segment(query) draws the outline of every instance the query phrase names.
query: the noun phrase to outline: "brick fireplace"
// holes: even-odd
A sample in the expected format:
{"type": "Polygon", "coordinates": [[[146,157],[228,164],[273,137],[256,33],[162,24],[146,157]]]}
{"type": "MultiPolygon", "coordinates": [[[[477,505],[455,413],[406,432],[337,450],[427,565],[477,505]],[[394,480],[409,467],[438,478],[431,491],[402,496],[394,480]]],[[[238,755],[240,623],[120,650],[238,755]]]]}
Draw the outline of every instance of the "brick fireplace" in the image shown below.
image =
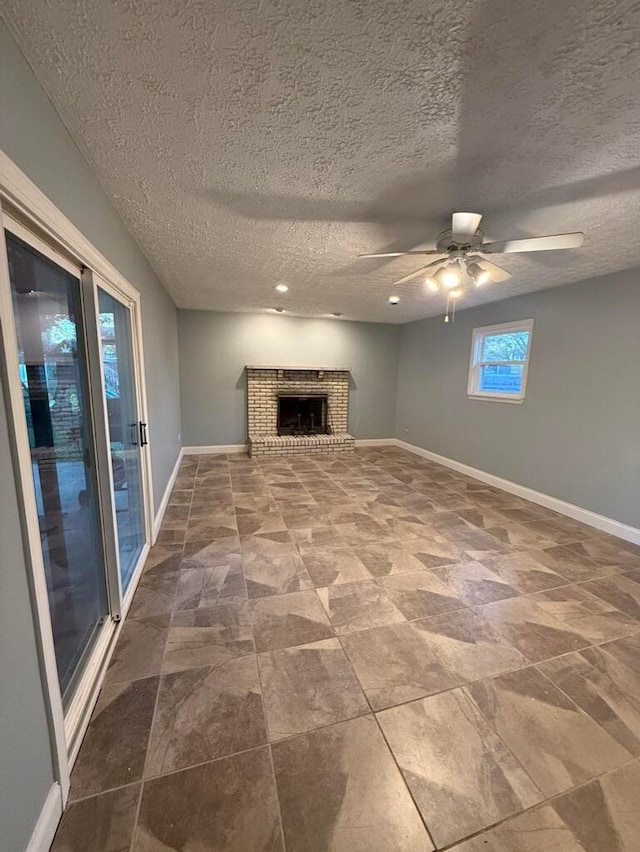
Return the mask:
{"type": "Polygon", "coordinates": [[[354,449],[354,438],[348,434],[349,369],[266,366],[247,366],[248,436],[249,453],[253,457],[287,454],[339,452],[354,449]]]}

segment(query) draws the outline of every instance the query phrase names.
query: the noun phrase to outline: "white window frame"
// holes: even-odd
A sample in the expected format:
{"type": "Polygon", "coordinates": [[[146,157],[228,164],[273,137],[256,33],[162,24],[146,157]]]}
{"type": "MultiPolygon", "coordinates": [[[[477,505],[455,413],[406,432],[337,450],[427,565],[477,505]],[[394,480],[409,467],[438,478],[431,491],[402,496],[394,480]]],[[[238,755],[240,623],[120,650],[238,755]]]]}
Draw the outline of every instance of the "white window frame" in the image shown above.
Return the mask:
{"type": "Polygon", "coordinates": [[[468,394],[469,398],[511,403],[522,403],[525,397],[533,334],[534,319],[521,320],[523,321],[502,323],[473,329],[468,385],[468,394]],[[490,336],[524,331],[529,333],[528,345],[525,359],[518,361],[501,361],[483,362],[481,358],[485,337],[490,336]],[[522,364],[523,368],[521,390],[516,393],[504,393],[479,390],[481,367],[487,363],[502,365],[522,364]]]}

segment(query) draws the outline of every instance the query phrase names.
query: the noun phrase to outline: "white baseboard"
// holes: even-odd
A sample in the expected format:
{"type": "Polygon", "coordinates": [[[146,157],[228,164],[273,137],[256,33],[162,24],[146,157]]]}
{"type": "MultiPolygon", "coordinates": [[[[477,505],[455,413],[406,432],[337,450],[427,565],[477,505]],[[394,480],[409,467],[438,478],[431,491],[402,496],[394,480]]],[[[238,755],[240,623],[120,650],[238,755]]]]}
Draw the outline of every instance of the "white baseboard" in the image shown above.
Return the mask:
{"type": "Polygon", "coordinates": [[[48,793],[26,850],[26,852],[49,852],[63,811],[61,784],[55,782],[51,787],[48,793]]]}
{"type": "Polygon", "coordinates": [[[155,517],[153,527],[153,537],[152,544],[154,544],[158,536],[170,497],[179,469],[180,465],[185,449],[181,448],[176,461],[175,465],[164,492],[163,497],[155,517]]]}
{"type": "Polygon", "coordinates": [[[393,444],[401,448],[495,487],[534,503],[635,544],[640,545],[640,529],[623,523],[527,487],[416,446],[395,438],[393,444]]]}
{"type": "Polygon", "coordinates": [[[395,438],[375,438],[373,439],[355,439],[355,447],[381,446],[388,445],[395,445],[395,438]]]}
{"type": "Polygon", "coordinates": [[[192,446],[187,446],[183,448],[183,453],[186,455],[195,455],[238,453],[247,452],[247,444],[231,444],[229,445],[192,446]]]}

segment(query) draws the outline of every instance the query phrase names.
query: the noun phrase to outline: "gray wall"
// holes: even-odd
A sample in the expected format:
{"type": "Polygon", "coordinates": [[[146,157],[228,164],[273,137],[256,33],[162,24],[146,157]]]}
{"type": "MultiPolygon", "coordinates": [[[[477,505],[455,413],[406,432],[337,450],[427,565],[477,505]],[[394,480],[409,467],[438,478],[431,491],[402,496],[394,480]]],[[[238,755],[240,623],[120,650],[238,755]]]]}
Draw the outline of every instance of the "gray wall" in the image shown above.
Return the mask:
{"type": "Polygon", "coordinates": [[[413,444],[640,528],[640,273],[637,269],[458,312],[454,325],[445,325],[440,317],[403,326],[398,381],[396,436],[413,444]],[[466,396],[472,328],[528,318],[535,318],[526,400],[520,405],[471,400],[466,396]]]}
{"type": "Polygon", "coordinates": [[[66,130],[5,26],[0,21],[0,147],[104,255],[141,294],[142,314],[149,412],[149,433],[156,509],[159,504],[179,452],[180,415],[178,373],[177,314],[175,306],[121,220],[90,168],[66,130]]]}
{"type": "Polygon", "coordinates": [[[182,403],[183,442],[186,446],[242,443],[246,441],[246,382],[244,367],[248,364],[270,364],[298,366],[348,367],[352,374],[349,417],[350,432],[357,438],[392,437],[394,430],[395,393],[400,327],[396,326],[322,319],[311,319],[272,315],[186,311],[179,312],[180,380],[182,403]]]}
{"type": "MultiPolygon", "coordinates": [[[[150,432],[156,506],[161,497],[178,453],[180,424],[178,375],[177,312],[173,304],[119,218],[37,82],[4,25],[0,21],[0,147],[119,270],[141,292],[150,417],[150,432]]],[[[11,488],[0,488],[0,819],[1,831],[0,846],[8,852],[23,852],[31,835],[53,777],[48,736],[27,587],[27,583],[15,496],[11,488]]],[[[0,407],[0,469],[5,483],[11,475],[4,409],[0,407]]]]}

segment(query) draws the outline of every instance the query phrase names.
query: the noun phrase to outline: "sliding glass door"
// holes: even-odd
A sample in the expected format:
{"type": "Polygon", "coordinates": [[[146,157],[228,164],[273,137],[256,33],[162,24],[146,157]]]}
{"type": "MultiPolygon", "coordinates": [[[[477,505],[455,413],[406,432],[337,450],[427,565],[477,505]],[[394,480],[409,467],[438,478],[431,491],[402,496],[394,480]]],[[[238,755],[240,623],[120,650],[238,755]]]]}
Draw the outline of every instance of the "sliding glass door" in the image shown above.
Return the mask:
{"type": "Polygon", "coordinates": [[[129,586],[145,542],[145,529],[141,451],[146,441],[146,426],[139,417],[136,387],[135,364],[132,334],[133,328],[130,308],[98,286],[99,330],[105,404],[107,414],[118,545],[120,581],[124,593],[129,586]]]}
{"type": "Polygon", "coordinates": [[[63,701],[66,705],[102,625],[109,614],[104,552],[101,529],[96,467],[79,277],[46,257],[12,234],[6,233],[6,244],[18,349],[19,374],[31,457],[31,471],[34,487],[57,667],[63,701]]]}
{"type": "Polygon", "coordinates": [[[151,492],[147,450],[137,294],[122,281],[115,284],[98,277],[87,267],[0,209],[0,261],[0,366],[5,377],[13,424],[14,452],[32,573],[34,603],[40,625],[47,682],[57,704],[56,742],[74,756],[98,690],[104,666],[115,639],[118,624],[132,596],[134,581],[150,545],[149,496],[151,492]]]}

